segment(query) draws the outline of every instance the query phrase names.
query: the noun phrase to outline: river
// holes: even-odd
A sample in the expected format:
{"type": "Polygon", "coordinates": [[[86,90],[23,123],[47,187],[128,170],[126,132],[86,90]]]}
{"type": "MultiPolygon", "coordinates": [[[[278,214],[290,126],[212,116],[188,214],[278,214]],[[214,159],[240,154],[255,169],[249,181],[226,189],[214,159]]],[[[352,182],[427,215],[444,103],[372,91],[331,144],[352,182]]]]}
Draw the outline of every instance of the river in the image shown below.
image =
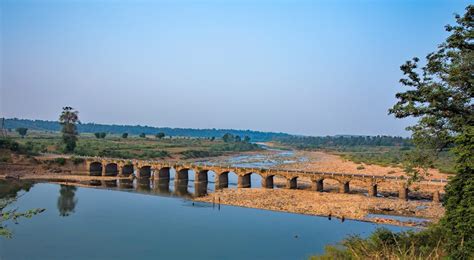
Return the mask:
{"type": "Polygon", "coordinates": [[[3,223],[13,234],[13,238],[0,237],[0,259],[247,259],[304,259],[313,254],[322,253],[325,245],[335,243],[351,234],[368,235],[378,227],[385,227],[396,232],[406,228],[348,220],[342,222],[338,219],[294,214],[213,204],[198,203],[176,194],[171,187],[168,194],[152,185],[148,188],[140,188],[137,183],[128,188],[113,187],[77,187],[48,183],[36,183],[27,191],[19,191],[19,198],[7,208],[23,211],[34,208],[43,208],[47,210],[29,219],[21,219],[17,225],[12,222],[3,223]]]}

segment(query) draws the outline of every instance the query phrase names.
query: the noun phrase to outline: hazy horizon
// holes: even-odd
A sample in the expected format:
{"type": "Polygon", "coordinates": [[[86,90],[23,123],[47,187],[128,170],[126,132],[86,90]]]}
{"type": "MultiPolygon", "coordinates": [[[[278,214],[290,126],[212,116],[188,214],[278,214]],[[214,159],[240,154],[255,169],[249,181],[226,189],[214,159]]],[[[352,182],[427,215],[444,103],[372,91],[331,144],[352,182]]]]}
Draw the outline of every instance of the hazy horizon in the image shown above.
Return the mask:
{"type": "Polygon", "coordinates": [[[227,2],[211,1],[63,1],[1,0],[0,37],[0,58],[1,64],[0,117],[51,120],[57,120],[63,106],[71,106],[78,110],[81,121],[104,124],[139,125],[179,128],[244,129],[316,136],[335,135],[386,135],[409,136],[405,129],[415,120],[398,120],[386,112],[395,102],[395,93],[404,90],[398,82],[402,75],[399,66],[413,56],[422,58],[446,38],[445,25],[454,23],[454,13],[463,13],[469,1],[316,1],[259,1],[231,1],[227,2]]]}

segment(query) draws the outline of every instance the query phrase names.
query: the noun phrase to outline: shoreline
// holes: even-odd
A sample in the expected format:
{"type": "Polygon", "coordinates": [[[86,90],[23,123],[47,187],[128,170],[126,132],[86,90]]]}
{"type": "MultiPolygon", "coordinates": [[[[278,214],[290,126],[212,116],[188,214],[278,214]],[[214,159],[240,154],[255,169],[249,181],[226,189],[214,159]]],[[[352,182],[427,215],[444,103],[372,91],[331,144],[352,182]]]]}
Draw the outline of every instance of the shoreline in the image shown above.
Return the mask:
{"type": "MultiPolygon", "coordinates": [[[[204,196],[198,197],[189,196],[184,198],[192,201],[241,207],[312,216],[334,218],[341,221],[350,220],[407,227],[423,228],[432,223],[437,222],[444,212],[444,208],[438,203],[422,201],[405,201],[394,198],[373,198],[358,194],[344,194],[329,192],[317,192],[306,190],[302,190],[251,188],[229,188],[208,193],[204,196]],[[392,218],[395,216],[410,218],[421,218],[427,221],[401,221],[392,218]],[[378,216],[368,219],[368,214],[376,214],[387,215],[387,217],[378,216]],[[408,214],[411,210],[415,214],[408,214]],[[416,208],[424,208],[422,210],[416,208]]],[[[105,177],[74,175],[46,175],[24,176],[20,178],[13,178],[6,175],[0,175],[0,179],[22,181],[32,181],[70,185],[87,188],[107,189],[107,186],[95,186],[82,183],[88,181],[98,181],[133,180],[133,178],[125,177],[105,177]]],[[[138,193],[144,193],[134,189],[138,193]]],[[[150,194],[156,196],[160,194],[150,194]]]]}

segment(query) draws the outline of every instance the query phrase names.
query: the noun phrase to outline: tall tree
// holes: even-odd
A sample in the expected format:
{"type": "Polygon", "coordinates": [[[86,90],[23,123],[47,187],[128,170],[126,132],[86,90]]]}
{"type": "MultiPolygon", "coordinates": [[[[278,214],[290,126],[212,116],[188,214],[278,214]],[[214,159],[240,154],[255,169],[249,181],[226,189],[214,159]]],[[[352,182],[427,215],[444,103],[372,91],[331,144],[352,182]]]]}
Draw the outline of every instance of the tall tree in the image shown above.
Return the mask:
{"type": "Polygon", "coordinates": [[[71,152],[75,150],[78,135],[76,123],[80,123],[78,115],[78,111],[76,111],[71,107],[63,107],[63,110],[59,118],[59,121],[62,126],[62,140],[65,146],[65,152],[71,152]]]}
{"type": "Polygon", "coordinates": [[[474,5],[469,5],[464,16],[456,15],[457,24],[453,26],[447,24],[446,29],[450,34],[435,52],[428,54],[426,58],[426,65],[418,69],[419,58],[414,58],[400,67],[406,77],[400,79],[401,84],[411,89],[396,95],[398,101],[389,112],[398,118],[413,117],[419,118],[418,124],[407,128],[412,131],[414,140],[417,146],[437,152],[448,147],[454,147],[457,157],[457,174],[451,178],[446,188],[446,197],[444,203],[446,214],[441,222],[446,231],[447,241],[447,250],[452,259],[474,259],[474,253],[474,111],[473,95],[474,91],[474,5]]]}

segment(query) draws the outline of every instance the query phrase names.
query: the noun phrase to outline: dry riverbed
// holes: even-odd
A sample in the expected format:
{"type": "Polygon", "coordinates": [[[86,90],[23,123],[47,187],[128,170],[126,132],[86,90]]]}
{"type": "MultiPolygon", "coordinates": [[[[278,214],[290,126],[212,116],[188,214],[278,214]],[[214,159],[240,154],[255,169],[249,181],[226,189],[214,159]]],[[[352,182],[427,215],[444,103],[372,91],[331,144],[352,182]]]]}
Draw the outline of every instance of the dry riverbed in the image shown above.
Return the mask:
{"type": "Polygon", "coordinates": [[[407,226],[416,226],[420,223],[410,222],[403,222],[387,218],[367,218],[368,213],[384,213],[394,215],[399,215],[425,218],[435,222],[444,214],[444,209],[440,203],[436,203],[420,201],[405,201],[397,199],[367,197],[363,195],[319,192],[304,190],[270,189],[253,188],[251,189],[226,189],[215,192],[203,197],[195,198],[196,201],[215,203],[245,207],[287,212],[310,215],[329,216],[348,219],[354,219],[373,222],[407,226]]]}

